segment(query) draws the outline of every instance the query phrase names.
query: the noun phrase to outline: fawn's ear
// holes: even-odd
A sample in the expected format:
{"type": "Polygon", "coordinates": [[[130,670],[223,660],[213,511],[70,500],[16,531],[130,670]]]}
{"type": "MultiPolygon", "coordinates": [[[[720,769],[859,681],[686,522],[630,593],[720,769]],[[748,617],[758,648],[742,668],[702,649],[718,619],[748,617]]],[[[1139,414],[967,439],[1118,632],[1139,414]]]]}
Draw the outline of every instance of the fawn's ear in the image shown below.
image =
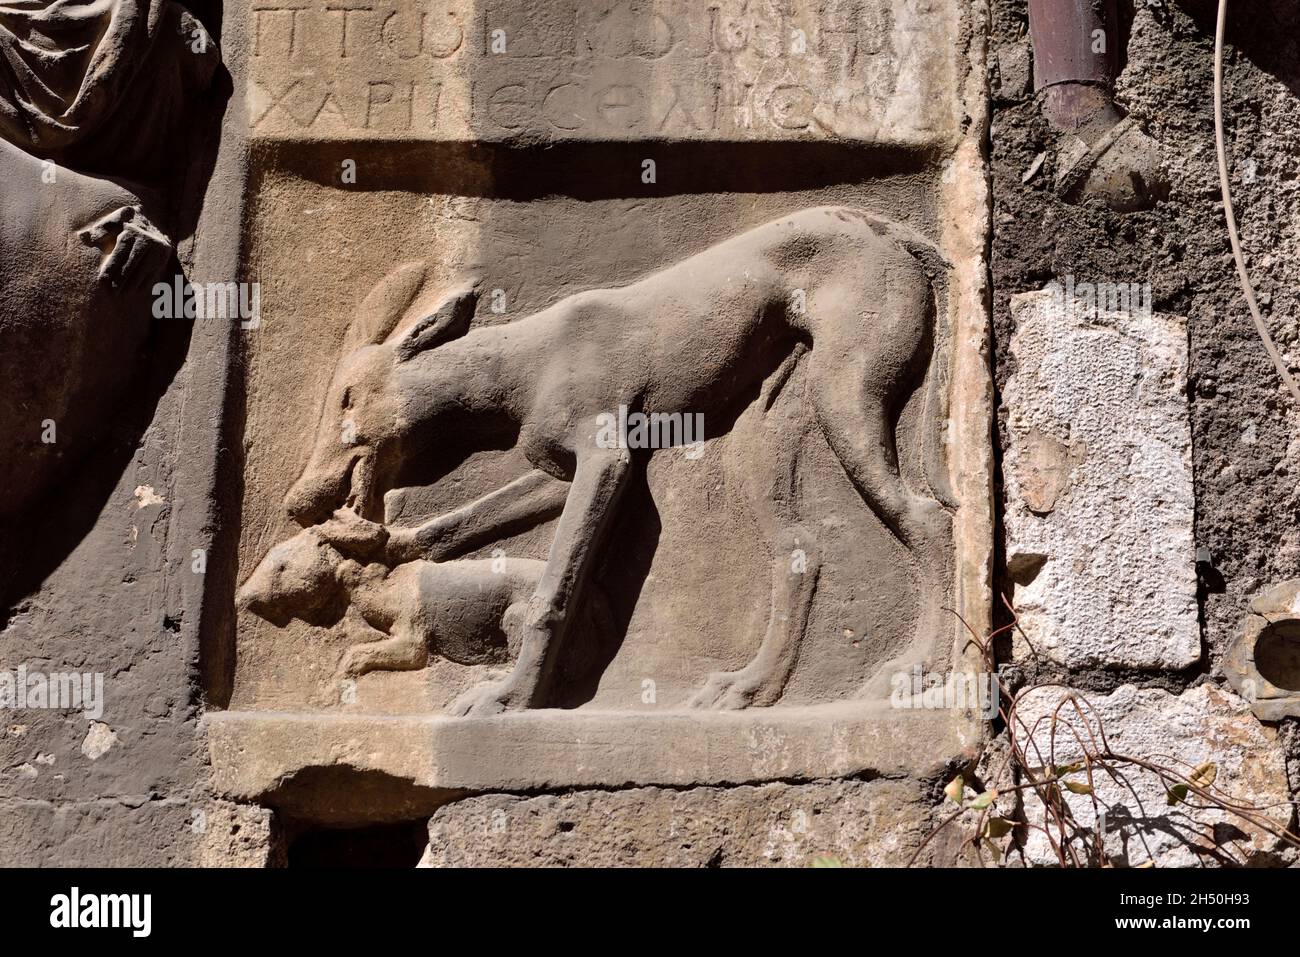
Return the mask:
{"type": "Polygon", "coordinates": [[[388,337],[406,313],[423,285],[426,269],[423,263],[411,262],[398,267],[377,284],[359,306],[346,337],[345,350],[350,351],[365,345],[381,343],[388,337]]]}
{"type": "Polygon", "coordinates": [[[455,287],[444,296],[433,310],[409,328],[394,335],[399,362],[405,361],[422,352],[462,336],[468,332],[478,301],[477,281],[468,280],[455,287]]]}

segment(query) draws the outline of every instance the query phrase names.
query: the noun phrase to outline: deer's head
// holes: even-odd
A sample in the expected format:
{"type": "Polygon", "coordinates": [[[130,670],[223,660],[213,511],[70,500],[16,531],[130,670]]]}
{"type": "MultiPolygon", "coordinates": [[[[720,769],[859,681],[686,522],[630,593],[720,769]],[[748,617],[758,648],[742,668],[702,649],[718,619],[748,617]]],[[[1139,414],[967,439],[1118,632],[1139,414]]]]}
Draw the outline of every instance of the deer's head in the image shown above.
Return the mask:
{"type": "Polygon", "coordinates": [[[326,519],[338,508],[349,508],[366,519],[381,520],[382,498],[399,470],[412,428],[418,426],[407,413],[412,399],[402,391],[418,384],[418,377],[402,375],[405,365],[421,353],[466,334],[478,300],[474,284],[467,282],[449,292],[429,311],[411,308],[426,278],[424,265],[410,262],[391,273],[364,299],[347,333],[342,354],[325,397],[310,460],[284,501],[288,512],[301,526],[312,526],[326,519]],[[411,313],[419,317],[412,322],[402,322],[411,313]]]}

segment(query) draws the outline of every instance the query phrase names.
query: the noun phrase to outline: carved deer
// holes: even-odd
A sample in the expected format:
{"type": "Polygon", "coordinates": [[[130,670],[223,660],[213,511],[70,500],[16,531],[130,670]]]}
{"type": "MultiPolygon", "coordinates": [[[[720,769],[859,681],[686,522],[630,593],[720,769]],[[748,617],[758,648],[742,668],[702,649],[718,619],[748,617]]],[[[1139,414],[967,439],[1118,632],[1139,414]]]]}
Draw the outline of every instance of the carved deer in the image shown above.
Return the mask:
{"type": "MultiPolygon", "coordinates": [[[[479,715],[540,706],[567,626],[589,580],[637,461],[626,448],[607,448],[596,440],[598,418],[622,407],[648,414],[697,413],[723,422],[765,381],[795,360],[806,364],[806,392],[816,423],[861,497],[913,558],[921,587],[918,637],[935,637],[948,576],[951,498],[938,440],[940,378],[934,363],[937,303],[945,287],[946,265],[932,245],[896,224],[850,207],[821,207],[766,223],[624,287],[580,292],[517,321],[470,329],[478,294],[472,282],[452,291],[427,316],[394,329],[420,292],[425,272],[417,264],[400,268],[362,304],[327,394],[311,459],[286,498],[286,509],[303,526],[317,525],[336,542],[363,542],[404,462],[441,437],[482,438],[484,448],[511,432],[536,471],[418,530],[395,530],[386,547],[399,558],[455,551],[522,520],[560,515],[544,571],[523,612],[510,617],[519,656],[508,678],[472,689],[453,706],[454,713],[479,715]],[[926,376],[930,366],[923,443],[927,492],[912,491],[900,475],[894,428],[897,412],[926,376]]],[[[738,672],[713,674],[695,704],[728,707],[773,703],[789,675],[803,621],[777,622],[775,613],[756,659],[738,672]]]]}

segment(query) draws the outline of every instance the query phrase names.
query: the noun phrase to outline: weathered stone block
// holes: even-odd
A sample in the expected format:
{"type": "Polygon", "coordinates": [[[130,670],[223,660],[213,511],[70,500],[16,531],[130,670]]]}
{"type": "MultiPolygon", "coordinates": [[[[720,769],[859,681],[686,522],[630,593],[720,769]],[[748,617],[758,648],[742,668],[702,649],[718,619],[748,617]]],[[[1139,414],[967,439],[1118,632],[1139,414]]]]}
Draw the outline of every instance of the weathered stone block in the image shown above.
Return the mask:
{"type": "Polygon", "coordinates": [[[420,866],[433,867],[593,866],[598,867],[808,867],[818,857],[832,857],[849,867],[897,867],[906,865],[931,827],[931,806],[914,782],[881,779],[793,785],[776,783],[760,786],[674,790],[639,788],[615,792],[591,791],[542,796],[486,795],[452,803],[435,813],[429,824],[430,843],[420,866]]]}
{"type": "Polygon", "coordinates": [[[196,835],[197,856],[196,865],[204,867],[261,868],[284,865],[284,851],[275,828],[274,814],[268,809],[253,805],[241,805],[223,801],[211,801],[191,810],[190,830],[196,835]]]}
{"type": "Polygon", "coordinates": [[[975,753],[981,726],[971,709],[893,710],[888,699],[899,670],[957,671],[971,665],[954,608],[985,629],[992,534],[982,254],[987,214],[979,151],[984,98],[978,7],[926,0],[873,4],[571,5],[550,1],[515,5],[383,6],[363,11],[254,7],[249,110],[259,199],[246,260],[263,282],[263,325],[249,332],[238,629],[230,709],[206,721],[218,792],[339,824],[408,819],[463,791],[664,784],[687,786],[932,769],[975,753]],[[645,413],[704,421],[697,439],[606,455],[597,423],[645,413]],[[344,782],[374,785],[359,807],[344,782]]]}
{"type": "MultiPolygon", "coordinates": [[[[1051,715],[1058,713],[1054,762],[1060,767],[1081,759],[1082,753],[1076,734],[1089,745],[1103,733],[1113,753],[1172,768],[1187,776],[1199,765],[1210,761],[1216,772],[1211,791],[1229,802],[1262,809],[1255,813],[1275,830],[1288,828],[1291,819],[1285,758],[1274,731],[1259,724],[1241,697],[1208,683],[1176,696],[1159,689],[1140,690],[1129,684],[1108,695],[1083,695],[1082,715],[1071,705],[1057,707],[1071,693],[1060,688],[1040,688],[1024,694],[1017,710],[1021,743],[1034,764],[1052,754],[1051,715]]],[[[1150,861],[1161,867],[1269,863],[1284,844],[1266,828],[1218,808],[1200,808],[1205,802],[1193,794],[1186,801],[1170,806],[1165,785],[1156,774],[1129,763],[1115,763],[1122,780],[1115,780],[1101,770],[1094,770],[1095,797],[1105,816],[1105,850],[1113,865],[1138,866],[1150,861]]],[[[1028,863],[1052,866],[1058,859],[1042,831],[1030,828],[1023,852],[1028,863]]],[[[1098,828],[1092,796],[1066,791],[1062,795],[1075,819],[1087,828],[1098,828]]],[[[1036,794],[1025,791],[1025,813],[1028,821],[1042,825],[1045,811],[1036,794]]],[[[1083,772],[1074,772],[1068,779],[1086,783],[1083,772]]]]}
{"type": "Polygon", "coordinates": [[[950,93],[966,67],[958,59],[963,25],[959,5],[933,0],[892,0],[880,3],[749,2],[624,4],[538,0],[503,3],[492,0],[399,0],[347,7],[319,0],[302,5],[254,0],[250,8],[253,35],[249,111],[252,134],[262,140],[437,140],[441,141],[839,139],[917,146],[956,138],[962,118],[950,93]]]}
{"type": "Polygon", "coordinates": [[[1017,326],[1011,344],[1017,367],[1005,390],[1010,444],[1005,454],[1007,559],[1024,639],[1017,635],[1017,658],[1036,653],[1070,667],[1114,665],[1179,669],[1194,663],[1200,654],[1193,534],[1194,509],[1189,416],[1185,393],[1187,366],[1185,320],[1152,313],[1125,289],[1125,311],[1093,308],[1072,281],[1068,287],[1013,297],[1011,307],[1017,326]]]}

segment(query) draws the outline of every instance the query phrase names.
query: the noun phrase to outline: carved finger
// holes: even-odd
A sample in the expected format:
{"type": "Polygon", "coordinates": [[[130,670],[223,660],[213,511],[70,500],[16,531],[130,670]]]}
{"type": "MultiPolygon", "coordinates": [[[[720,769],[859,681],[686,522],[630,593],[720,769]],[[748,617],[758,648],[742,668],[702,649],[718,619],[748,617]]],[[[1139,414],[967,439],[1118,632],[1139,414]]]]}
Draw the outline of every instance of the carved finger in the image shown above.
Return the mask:
{"type": "Polygon", "coordinates": [[[140,241],[139,234],[125,229],[119,233],[101,264],[98,277],[115,288],[120,286],[125,275],[127,266],[132,256],[137,255],[136,248],[140,241]]]}
{"type": "Polygon", "coordinates": [[[152,284],[161,274],[172,254],[173,248],[169,239],[161,233],[143,216],[139,216],[124,228],[123,233],[130,232],[136,236],[135,248],[129,254],[123,270],[124,280],[133,286],[152,284]]]}
{"type": "Polygon", "coordinates": [[[159,234],[150,233],[145,244],[146,253],[137,272],[128,277],[135,286],[149,286],[160,280],[169,280],[170,276],[164,276],[164,272],[172,258],[173,247],[170,241],[159,234]]]}
{"type": "Polygon", "coordinates": [[[84,245],[103,249],[111,235],[105,224],[105,220],[101,219],[90,225],[79,230],[76,235],[84,245]]]}
{"type": "Polygon", "coordinates": [[[159,248],[155,238],[150,234],[137,229],[133,226],[127,226],[123,231],[123,238],[130,236],[133,240],[125,254],[125,259],[121,266],[120,283],[125,286],[134,287],[153,276],[153,270],[159,248]]]}
{"type": "Polygon", "coordinates": [[[123,226],[135,218],[137,211],[132,207],[119,207],[78,231],[78,236],[84,244],[97,247],[106,252],[109,244],[122,230],[123,226]]]}

